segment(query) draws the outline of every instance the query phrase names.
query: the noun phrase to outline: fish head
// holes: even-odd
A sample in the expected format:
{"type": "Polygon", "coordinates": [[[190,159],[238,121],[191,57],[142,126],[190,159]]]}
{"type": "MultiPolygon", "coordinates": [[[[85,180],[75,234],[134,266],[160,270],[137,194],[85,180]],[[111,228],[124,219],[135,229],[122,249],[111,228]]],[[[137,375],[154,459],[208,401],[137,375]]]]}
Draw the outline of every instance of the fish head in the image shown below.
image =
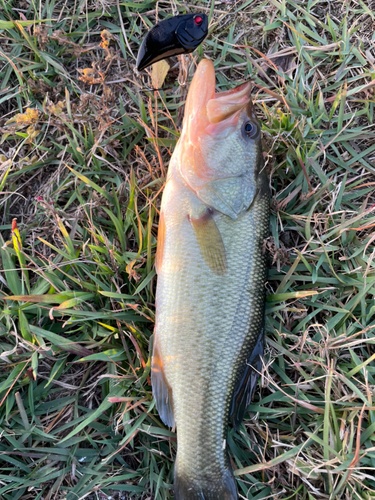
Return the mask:
{"type": "Polygon", "coordinates": [[[261,145],[261,126],[255,114],[250,95],[251,91],[250,81],[228,91],[215,93],[215,70],[212,62],[208,60],[202,60],[198,66],[191,84],[186,104],[183,128],[181,139],[181,149],[180,166],[183,177],[194,190],[199,190],[199,186],[206,185],[207,181],[239,176],[249,172],[253,172],[255,182],[262,164],[261,145]]]}

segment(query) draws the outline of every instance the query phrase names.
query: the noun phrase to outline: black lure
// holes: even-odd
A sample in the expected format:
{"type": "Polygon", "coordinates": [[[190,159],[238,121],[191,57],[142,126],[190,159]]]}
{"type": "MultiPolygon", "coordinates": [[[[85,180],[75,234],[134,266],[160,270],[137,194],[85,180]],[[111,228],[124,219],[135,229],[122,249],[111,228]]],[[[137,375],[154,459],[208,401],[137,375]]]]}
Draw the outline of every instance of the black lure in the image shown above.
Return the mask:
{"type": "Polygon", "coordinates": [[[138,55],[136,65],[139,72],[148,66],[162,59],[179,54],[186,54],[191,52],[201,44],[207,35],[208,31],[208,18],[204,13],[194,14],[179,15],[165,20],[157,24],[151,29],[143,40],[138,55]]]}

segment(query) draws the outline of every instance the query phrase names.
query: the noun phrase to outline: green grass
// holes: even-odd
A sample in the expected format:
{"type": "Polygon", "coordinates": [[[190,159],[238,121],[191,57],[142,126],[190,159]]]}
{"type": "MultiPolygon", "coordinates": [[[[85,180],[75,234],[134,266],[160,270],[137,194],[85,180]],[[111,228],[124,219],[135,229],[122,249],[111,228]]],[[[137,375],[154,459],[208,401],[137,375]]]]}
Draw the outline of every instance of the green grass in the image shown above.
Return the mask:
{"type": "MultiPolygon", "coordinates": [[[[0,492],[1,500],[40,499],[171,498],[177,435],[161,424],[151,394],[149,344],[152,340],[155,284],[154,260],[160,197],[171,152],[177,140],[187,88],[178,85],[178,68],[170,71],[162,91],[152,91],[148,75],[142,80],[133,73],[134,58],[147,26],[171,13],[170,2],[59,1],[0,1],[0,492]]],[[[256,108],[263,125],[264,149],[272,193],[271,238],[265,243],[271,253],[267,301],[267,343],[265,364],[259,390],[239,431],[229,433],[228,443],[241,497],[256,499],[370,499],[375,497],[375,269],[374,265],[375,221],[375,140],[374,119],[375,59],[374,14],[366,1],[327,2],[319,0],[250,0],[234,3],[195,3],[190,10],[212,12],[210,35],[194,56],[214,59],[218,88],[227,89],[251,77],[254,81],[256,108]]],[[[186,4],[175,4],[181,14],[186,4]]],[[[187,59],[192,77],[194,65],[187,59]]]]}

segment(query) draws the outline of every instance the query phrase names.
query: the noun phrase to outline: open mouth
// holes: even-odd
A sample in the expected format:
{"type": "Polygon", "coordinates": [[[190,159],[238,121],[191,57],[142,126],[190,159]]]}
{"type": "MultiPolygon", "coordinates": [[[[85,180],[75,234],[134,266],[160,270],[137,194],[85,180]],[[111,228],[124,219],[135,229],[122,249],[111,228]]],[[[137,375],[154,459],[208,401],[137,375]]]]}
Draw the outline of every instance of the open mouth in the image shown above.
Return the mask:
{"type": "Polygon", "coordinates": [[[186,128],[191,143],[195,144],[201,134],[205,131],[211,135],[217,133],[220,135],[225,129],[231,128],[236,126],[242,110],[251,105],[250,95],[251,87],[251,82],[245,83],[231,90],[215,93],[215,72],[213,63],[209,60],[202,60],[197,68],[190,87],[186,104],[184,125],[186,128]]]}
{"type": "Polygon", "coordinates": [[[251,83],[247,82],[231,90],[218,93],[216,93],[214,99],[211,99],[207,104],[207,115],[210,123],[217,123],[230,117],[235,114],[249,104],[250,99],[251,83]]]}

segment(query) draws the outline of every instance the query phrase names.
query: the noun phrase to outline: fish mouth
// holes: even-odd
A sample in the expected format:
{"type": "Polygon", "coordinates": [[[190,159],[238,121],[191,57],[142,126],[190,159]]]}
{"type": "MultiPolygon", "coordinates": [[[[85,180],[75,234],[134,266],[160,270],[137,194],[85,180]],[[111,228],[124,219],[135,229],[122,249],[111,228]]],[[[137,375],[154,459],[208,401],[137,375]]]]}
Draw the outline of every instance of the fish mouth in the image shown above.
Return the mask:
{"type": "Polygon", "coordinates": [[[221,137],[223,133],[228,134],[237,126],[241,113],[245,108],[247,116],[251,117],[251,100],[250,96],[251,88],[251,83],[247,82],[230,90],[217,93],[215,93],[215,71],[212,61],[205,59],[199,63],[192,81],[188,95],[186,104],[184,126],[188,134],[191,143],[196,145],[199,138],[203,134],[207,133],[212,136],[217,135],[221,137]]]}
{"type": "Polygon", "coordinates": [[[211,99],[207,104],[207,115],[211,124],[215,124],[237,115],[244,107],[248,106],[250,99],[251,83],[247,82],[233,89],[215,94],[214,99],[211,99]]]}

